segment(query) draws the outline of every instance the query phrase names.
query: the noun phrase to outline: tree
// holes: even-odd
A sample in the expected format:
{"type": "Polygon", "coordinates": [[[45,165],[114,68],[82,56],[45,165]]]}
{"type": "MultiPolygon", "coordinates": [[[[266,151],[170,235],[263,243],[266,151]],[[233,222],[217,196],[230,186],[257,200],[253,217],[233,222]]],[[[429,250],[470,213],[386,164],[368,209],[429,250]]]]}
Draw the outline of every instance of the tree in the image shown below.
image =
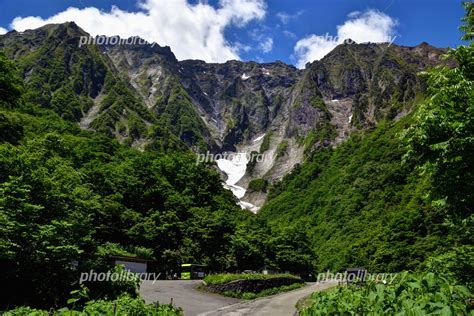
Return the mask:
{"type": "MultiPolygon", "coordinates": [[[[415,115],[415,123],[404,132],[403,137],[407,143],[408,151],[405,159],[418,159],[422,165],[421,170],[430,175],[433,188],[431,198],[432,204],[444,214],[453,227],[469,227],[468,223],[472,224],[474,207],[474,44],[472,40],[473,20],[473,3],[468,1],[464,5],[467,12],[462,28],[466,33],[463,38],[471,41],[468,46],[460,46],[456,49],[451,49],[445,58],[451,58],[457,63],[456,67],[439,66],[423,75],[427,77],[429,97],[425,103],[421,105],[415,115]]],[[[459,230],[460,238],[471,238],[472,234],[465,230],[459,230]]]]}
{"type": "Polygon", "coordinates": [[[13,108],[19,104],[22,90],[22,83],[16,73],[16,69],[13,63],[7,59],[4,53],[0,51],[0,107],[13,108]]]}
{"type": "Polygon", "coordinates": [[[431,178],[433,188],[429,199],[445,219],[446,224],[455,238],[455,248],[427,261],[427,267],[449,279],[453,279],[467,285],[472,289],[472,281],[474,277],[474,264],[472,260],[474,215],[474,60],[474,2],[463,2],[466,13],[464,24],[460,29],[464,32],[463,40],[471,42],[467,45],[450,50],[446,57],[454,59],[458,65],[454,68],[438,67],[427,74],[430,97],[419,109],[416,114],[416,123],[405,132],[403,136],[408,145],[408,152],[405,159],[418,159],[422,164],[421,170],[431,178]]]}

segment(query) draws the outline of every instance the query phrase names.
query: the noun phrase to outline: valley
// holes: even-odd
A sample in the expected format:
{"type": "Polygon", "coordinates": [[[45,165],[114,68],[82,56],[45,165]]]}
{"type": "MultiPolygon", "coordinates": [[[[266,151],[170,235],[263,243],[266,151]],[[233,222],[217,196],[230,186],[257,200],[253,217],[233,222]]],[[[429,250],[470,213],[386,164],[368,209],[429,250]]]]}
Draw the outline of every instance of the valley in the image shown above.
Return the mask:
{"type": "Polygon", "coordinates": [[[397,120],[411,110],[415,101],[423,92],[424,82],[415,74],[440,62],[438,57],[447,51],[423,43],[415,47],[407,47],[385,44],[342,44],[320,61],[316,61],[301,70],[281,62],[262,64],[251,62],[229,61],[223,64],[211,64],[196,60],[178,61],[169,47],[162,47],[157,44],[111,45],[106,41],[101,45],[79,45],[81,36],[89,36],[73,22],[60,25],[48,25],[36,30],[10,33],[0,38],[0,48],[5,48],[7,55],[18,60],[27,85],[34,85],[38,80],[49,82],[48,88],[40,98],[31,96],[40,103],[61,98],[68,100],[68,108],[59,107],[54,110],[61,116],[80,123],[81,128],[104,132],[115,136],[119,141],[141,149],[189,147],[197,153],[208,152],[259,153],[265,156],[262,162],[256,162],[251,171],[247,170],[236,182],[224,174],[223,181],[232,182],[241,204],[255,211],[263,206],[267,192],[247,190],[251,180],[261,179],[270,185],[279,181],[297,165],[302,163],[309,152],[321,147],[335,146],[348,138],[352,132],[375,127],[380,120],[397,120]],[[58,70],[45,77],[41,67],[52,63],[57,64],[58,70]],[[158,140],[165,134],[174,140],[163,143],[158,140]],[[265,148],[261,148],[262,135],[267,135],[265,148]],[[76,59],[82,61],[71,68],[71,62],[76,59]],[[123,92],[116,95],[118,85],[123,92]],[[78,74],[88,68],[83,77],[78,74]]]}
{"type": "MultiPolygon", "coordinates": [[[[121,45],[84,43],[83,38],[91,36],[74,22],[48,24],[20,32],[13,30],[0,35],[0,269],[0,284],[9,290],[0,298],[0,310],[8,315],[57,315],[66,314],[183,315],[176,305],[167,303],[173,297],[190,315],[249,315],[407,314],[465,315],[472,313],[474,169],[473,4],[466,3],[462,28],[464,44],[452,49],[434,47],[425,42],[413,46],[345,40],[318,60],[311,60],[302,70],[281,61],[267,62],[228,60],[222,63],[178,59],[170,47],[144,41],[121,45]],[[343,273],[355,268],[372,274],[401,276],[393,282],[357,279],[354,283],[313,283],[320,272],[343,273]],[[121,262],[171,280],[159,280],[157,286],[142,281],[121,262]],[[83,272],[127,276],[127,280],[82,280],[83,272]],[[199,291],[194,288],[205,274],[210,283],[199,291]],[[294,283],[274,285],[281,274],[294,283]],[[305,298],[298,312],[294,304],[305,298]]],[[[199,1],[198,8],[210,6],[199,1]]]]}

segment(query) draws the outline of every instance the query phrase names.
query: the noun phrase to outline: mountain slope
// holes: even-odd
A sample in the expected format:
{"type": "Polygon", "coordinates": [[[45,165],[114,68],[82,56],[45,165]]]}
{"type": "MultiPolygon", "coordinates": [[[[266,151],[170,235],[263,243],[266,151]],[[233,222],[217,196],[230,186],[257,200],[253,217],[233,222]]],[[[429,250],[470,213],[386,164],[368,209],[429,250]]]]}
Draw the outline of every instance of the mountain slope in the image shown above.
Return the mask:
{"type": "Polygon", "coordinates": [[[430,255],[451,242],[442,223],[442,215],[424,201],[430,187],[426,178],[420,177],[414,164],[402,164],[401,159],[404,151],[400,146],[399,133],[411,123],[411,117],[407,117],[398,122],[383,122],[373,131],[354,133],[351,138],[335,149],[323,149],[316,151],[308,161],[288,175],[272,190],[268,201],[259,214],[276,227],[296,227],[310,236],[313,251],[317,254],[316,265],[319,271],[339,271],[349,266],[362,266],[372,271],[397,271],[416,268],[430,255]]]}
{"type": "Polygon", "coordinates": [[[263,158],[254,162],[237,185],[248,190],[243,200],[261,207],[267,194],[250,183],[255,180],[276,183],[315,149],[341,143],[354,131],[372,128],[381,120],[397,120],[411,110],[413,104],[423,97],[424,81],[417,76],[418,72],[440,63],[439,56],[446,51],[432,47],[425,43],[413,48],[383,44],[341,44],[321,60],[308,64],[306,69],[300,70],[280,62],[261,64],[250,62],[231,61],[221,64],[210,64],[196,60],[178,61],[169,48],[156,45],[79,45],[80,36],[88,35],[72,22],[59,25],[50,25],[21,33],[11,32],[0,37],[0,48],[4,49],[9,57],[18,60],[22,75],[31,91],[28,99],[52,109],[66,119],[80,123],[80,127],[103,132],[137,148],[145,149],[190,148],[197,152],[259,152],[263,158]]]}
{"type": "MultiPolygon", "coordinates": [[[[191,146],[196,145],[202,137],[198,135],[190,136],[186,130],[177,128],[173,120],[180,116],[180,113],[169,113],[169,119],[165,119],[161,112],[149,105],[136,88],[125,63],[116,63],[114,52],[107,53],[111,47],[91,45],[79,45],[80,36],[89,36],[72,22],[58,25],[48,25],[36,30],[29,30],[22,33],[11,32],[0,38],[0,46],[10,58],[17,60],[22,76],[26,83],[29,93],[26,97],[28,101],[50,108],[66,119],[80,123],[81,128],[100,131],[127,143],[142,147],[148,142],[161,140],[161,135],[167,135],[171,147],[182,147],[179,140],[191,146]]],[[[175,102],[178,98],[186,99],[186,94],[170,76],[161,95],[169,94],[175,102]]],[[[168,54],[172,60],[174,57],[169,50],[155,45],[154,50],[139,53],[153,55],[168,54]]],[[[189,124],[206,133],[205,129],[201,121],[195,120],[189,124]]],[[[134,51],[135,45],[126,52],[134,51]]],[[[188,102],[188,110],[193,111],[188,102]]]]}

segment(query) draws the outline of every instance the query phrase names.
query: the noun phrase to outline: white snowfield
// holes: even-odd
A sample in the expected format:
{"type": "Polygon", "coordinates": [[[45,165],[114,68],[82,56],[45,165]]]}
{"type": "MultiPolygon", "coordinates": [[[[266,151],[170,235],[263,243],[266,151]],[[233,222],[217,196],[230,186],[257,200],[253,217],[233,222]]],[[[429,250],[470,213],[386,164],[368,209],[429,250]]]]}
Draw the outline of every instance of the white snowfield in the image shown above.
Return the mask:
{"type": "MultiPolygon", "coordinates": [[[[225,188],[230,189],[233,193],[239,200],[245,195],[246,189],[235,184],[245,175],[248,158],[246,153],[236,153],[228,156],[232,159],[220,159],[216,160],[219,169],[225,173],[226,173],[228,177],[224,185],[225,188]]],[[[244,201],[240,201],[239,204],[242,208],[252,210],[250,211],[255,212],[259,209],[252,204],[244,201]]]]}
{"type": "Polygon", "coordinates": [[[250,76],[249,76],[245,73],[243,73],[241,77],[242,80],[246,80],[250,78],[250,76]]]}

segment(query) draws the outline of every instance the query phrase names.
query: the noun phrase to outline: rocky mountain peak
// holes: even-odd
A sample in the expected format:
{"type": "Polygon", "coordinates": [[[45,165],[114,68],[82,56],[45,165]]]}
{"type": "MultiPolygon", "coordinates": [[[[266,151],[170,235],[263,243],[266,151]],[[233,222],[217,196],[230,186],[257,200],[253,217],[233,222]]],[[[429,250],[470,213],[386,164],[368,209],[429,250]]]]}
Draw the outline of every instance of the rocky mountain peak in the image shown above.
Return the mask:
{"type": "MultiPolygon", "coordinates": [[[[353,131],[374,126],[381,120],[396,119],[408,112],[423,93],[425,83],[417,75],[418,71],[440,64],[439,56],[445,52],[426,43],[414,47],[369,43],[357,44],[351,41],[339,45],[322,59],[308,64],[303,71],[279,61],[268,63],[247,62],[234,60],[219,64],[195,60],[177,60],[170,47],[147,43],[138,37],[134,44],[113,44],[110,40],[105,43],[88,43],[79,47],[80,37],[89,35],[72,22],[61,24],[53,24],[20,33],[11,32],[0,37],[0,45],[10,58],[17,59],[27,84],[44,87],[41,94],[28,96],[31,101],[53,109],[63,117],[80,123],[81,127],[104,132],[136,147],[166,150],[170,148],[190,148],[198,152],[209,151],[216,153],[226,151],[255,152],[265,155],[265,160],[254,164],[237,185],[246,189],[254,179],[262,179],[269,183],[280,179],[316,147],[336,145],[346,139],[353,131]]],[[[249,191],[243,200],[259,206],[263,201],[265,194],[249,191]]]]}

